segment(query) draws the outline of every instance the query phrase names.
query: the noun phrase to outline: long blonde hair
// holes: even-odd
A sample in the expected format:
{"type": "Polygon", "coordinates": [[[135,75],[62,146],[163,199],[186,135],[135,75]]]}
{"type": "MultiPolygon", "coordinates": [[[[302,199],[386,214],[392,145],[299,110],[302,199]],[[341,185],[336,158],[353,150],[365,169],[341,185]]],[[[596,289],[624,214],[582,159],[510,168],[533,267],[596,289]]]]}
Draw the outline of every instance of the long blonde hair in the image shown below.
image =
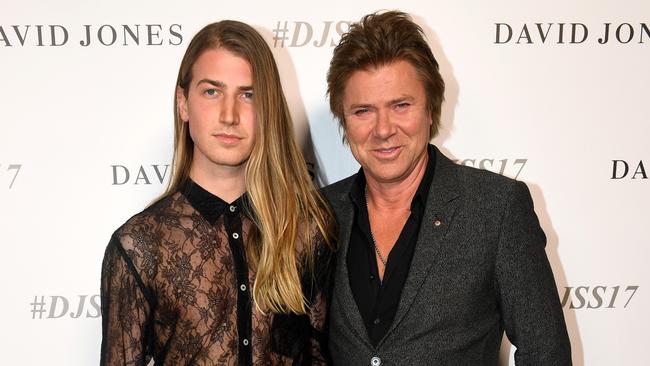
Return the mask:
{"type": "MultiPolygon", "coordinates": [[[[254,103],[257,125],[255,143],[245,171],[246,188],[251,204],[249,215],[255,224],[247,240],[245,248],[248,264],[257,271],[253,289],[253,298],[258,308],[279,312],[305,313],[308,305],[301,288],[301,275],[299,269],[303,264],[313,277],[316,236],[322,236],[329,247],[333,250],[333,220],[331,211],[312,183],[303,157],[295,141],[292,122],[283,92],[277,67],[270,49],[258,32],[248,25],[237,21],[225,20],[206,26],[196,34],[190,43],[181,63],[176,86],[182,88],[186,96],[192,77],[192,66],[203,52],[209,49],[223,48],[247,60],[251,66],[253,77],[254,103]]],[[[188,180],[193,156],[194,144],[190,137],[188,125],[180,118],[176,96],[174,102],[175,139],[171,181],[164,195],[174,194],[188,180]]]]}

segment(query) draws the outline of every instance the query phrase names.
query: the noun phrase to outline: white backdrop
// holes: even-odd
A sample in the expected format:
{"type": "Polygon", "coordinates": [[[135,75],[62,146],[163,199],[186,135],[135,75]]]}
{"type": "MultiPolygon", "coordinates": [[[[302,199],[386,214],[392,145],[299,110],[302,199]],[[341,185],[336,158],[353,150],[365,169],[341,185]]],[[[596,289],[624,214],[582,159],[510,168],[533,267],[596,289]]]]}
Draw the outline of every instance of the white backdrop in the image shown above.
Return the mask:
{"type": "MultiPolygon", "coordinates": [[[[0,250],[0,325],[1,365],[90,365],[98,363],[101,322],[98,303],[100,267],[105,246],[113,230],[162,192],[168,176],[172,144],[172,98],[177,70],[185,48],[196,31],[208,23],[223,19],[238,19],[256,26],[274,47],[299,138],[308,157],[320,167],[322,183],[332,183],[359,169],[341,138],[327,105],[325,76],[334,43],[350,21],[383,7],[411,12],[428,36],[447,86],[442,133],[433,141],[458,162],[495,171],[528,182],[548,241],[547,250],[556,278],[573,347],[574,365],[648,365],[650,286],[648,218],[650,203],[650,109],[647,96],[650,79],[650,1],[623,1],[452,1],[448,0],[408,1],[244,2],[191,1],[95,2],[77,0],[37,1],[1,1],[0,8],[0,250]]],[[[503,364],[510,362],[506,348],[503,364]]]]}

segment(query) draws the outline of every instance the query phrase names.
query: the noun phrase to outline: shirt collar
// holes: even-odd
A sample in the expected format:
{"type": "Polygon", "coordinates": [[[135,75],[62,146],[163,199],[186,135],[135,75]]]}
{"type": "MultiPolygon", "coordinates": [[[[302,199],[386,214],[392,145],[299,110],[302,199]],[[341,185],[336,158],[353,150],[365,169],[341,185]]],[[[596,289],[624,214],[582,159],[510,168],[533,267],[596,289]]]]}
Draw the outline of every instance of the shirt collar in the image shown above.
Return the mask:
{"type": "Polygon", "coordinates": [[[245,193],[232,203],[229,204],[219,197],[211,193],[199,185],[189,178],[181,186],[180,191],[186,198],[194,209],[196,209],[209,223],[214,225],[221,215],[227,212],[237,213],[242,210],[248,203],[248,195],[245,193]],[[231,205],[235,210],[230,209],[231,205]]]}
{"type": "MultiPolygon", "coordinates": [[[[423,178],[419,185],[415,195],[411,204],[411,208],[416,201],[423,207],[425,207],[428,196],[433,179],[436,159],[436,154],[432,144],[428,144],[427,148],[428,160],[423,178]]],[[[365,199],[366,179],[362,166],[358,172],[350,192],[350,197],[357,207],[365,206],[365,199]]]]}

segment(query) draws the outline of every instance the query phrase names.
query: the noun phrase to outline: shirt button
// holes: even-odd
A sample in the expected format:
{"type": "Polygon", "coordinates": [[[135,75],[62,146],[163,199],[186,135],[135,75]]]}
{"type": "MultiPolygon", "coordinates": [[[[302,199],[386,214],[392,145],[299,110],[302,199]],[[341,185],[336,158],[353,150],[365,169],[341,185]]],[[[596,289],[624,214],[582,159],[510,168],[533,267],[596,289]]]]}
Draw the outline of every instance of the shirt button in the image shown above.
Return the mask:
{"type": "Polygon", "coordinates": [[[381,319],[380,318],[376,318],[373,322],[376,326],[377,325],[381,323],[381,319]]]}
{"type": "Polygon", "coordinates": [[[436,219],[433,223],[433,224],[435,227],[439,227],[442,224],[440,220],[436,219]]]}
{"type": "Polygon", "coordinates": [[[244,346],[248,346],[249,342],[248,339],[244,339],[242,342],[244,346]]]}
{"type": "Polygon", "coordinates": [[[229,207],[230,212],[235,212],[236,210],[236,206],[232,205],[229,207]]]}
{"type": "Polygon", "coordinates": [[[380,366],[381,364],[381,360],[380,358],[375,356],[376,357],[372,357],[370,362],[371,364],[371,366],[380,366]]]}
{"type": "Polygon", "coordinates": [[[235,233],[232,234],[232,236],[234,239],[238,239],[239,238],[239,234],[235,232],[235,233]]]}
{"type": "Polygon", "coordinates": [[[240,290],[242,291],[246,291],[246,287],[247,288],[245,284],[241,284],[240,286],[240,290]]]}

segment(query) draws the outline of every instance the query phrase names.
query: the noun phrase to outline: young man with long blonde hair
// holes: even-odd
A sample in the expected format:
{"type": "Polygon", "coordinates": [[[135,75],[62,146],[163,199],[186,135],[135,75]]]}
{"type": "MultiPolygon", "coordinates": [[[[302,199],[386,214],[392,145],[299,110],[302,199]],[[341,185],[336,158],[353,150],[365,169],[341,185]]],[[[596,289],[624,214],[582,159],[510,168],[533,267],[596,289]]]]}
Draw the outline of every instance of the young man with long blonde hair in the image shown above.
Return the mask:
{"type": "Polygon", "coordinates": [[[294,138],[291,120],[272,53],[258,32],[248,25],[234,21],[223,21],[205,26],[192,40],[181,63],[175,93],[175,123],[174,170],[168,189],[162,197],[142,212],[134,216],[115,232],[106,250],[102,271],[101,297],[103,322],[101,365],[145,365],[152,361],[157,365],[251,365],[324,363],[325,288],[330,264],[332,220],[329,210],[312,183],[294,138]]]}

